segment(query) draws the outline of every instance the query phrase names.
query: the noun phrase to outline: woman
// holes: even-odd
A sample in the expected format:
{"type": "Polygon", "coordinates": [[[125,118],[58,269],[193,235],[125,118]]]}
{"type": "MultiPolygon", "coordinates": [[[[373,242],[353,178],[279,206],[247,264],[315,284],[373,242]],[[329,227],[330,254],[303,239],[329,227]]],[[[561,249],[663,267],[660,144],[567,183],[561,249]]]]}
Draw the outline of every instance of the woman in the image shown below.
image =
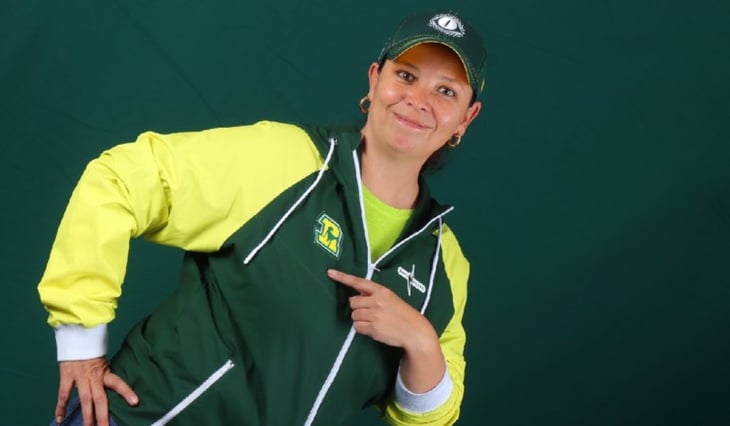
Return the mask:
{"type": "Polygon", "coordinates": [[[411,15],[397,29],[369,70],[369,92],[359,105],[368,116],[362,129],[348,130],[265,122],[254,125],[168,135],[144,133],[133,143],[116,146],[89,164],[74,192],[60,227],[39,290],[56,335],[61,378],[55,422],[113,424],[249,424],[253,425],[346,424],[366,405],[380,406],[386,421],[393,424],[450,424],[457,420],[463,391],[465,334],[461,324],[469,267],[443,217],[451,210],[431,199],[420,174],[438,152],[457,145],[482,105],[476,100],[483,85],[484,47],[476,32],[451,12],[411,15]],[[186,249],[180,286],[172,296],[129,333],[120,351],[106,364],[106,324],[112,320],[126,265],[129,238],[142,235],[149,240],[186,249]],[[68,403],[72,388],[77,387],[80,402],[68,403]]]}

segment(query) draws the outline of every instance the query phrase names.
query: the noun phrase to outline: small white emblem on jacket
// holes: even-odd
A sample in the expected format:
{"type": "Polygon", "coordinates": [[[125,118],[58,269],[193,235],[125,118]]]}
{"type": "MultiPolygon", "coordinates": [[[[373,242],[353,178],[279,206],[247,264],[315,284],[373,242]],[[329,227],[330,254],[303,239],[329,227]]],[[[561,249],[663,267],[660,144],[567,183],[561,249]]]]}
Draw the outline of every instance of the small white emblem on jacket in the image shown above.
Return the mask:
{"type": "Polygon", "coordinates": [[[412,265],[411,272],[402,267],[398,266],[398,274],[402,277],[406,279],[406,283],[408,296],[411,296],[411,287],[412,287],[418,290],[422,293],[425,293],[426,289],[424,284],[419,281],[415,278],[415,265],[412,265]]]}

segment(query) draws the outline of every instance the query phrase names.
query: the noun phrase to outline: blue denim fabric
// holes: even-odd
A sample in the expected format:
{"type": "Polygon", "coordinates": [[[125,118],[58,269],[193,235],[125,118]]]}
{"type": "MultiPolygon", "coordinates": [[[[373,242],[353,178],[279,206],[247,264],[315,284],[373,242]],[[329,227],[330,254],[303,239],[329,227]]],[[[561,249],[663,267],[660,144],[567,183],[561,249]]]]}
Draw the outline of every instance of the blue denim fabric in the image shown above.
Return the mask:
{"type": "MultiPolygon", "coordinates": [[[[83,419],[81,407],[80,402],[77,398],[73,398],[66,407],[66,411],[64,419],[62,423],[58,424],[53,420],[51,421],[50,426],[83,426],[83,419]]],[[[114,419],[110,417],[110,426],[118,426],[114,419]]],[[[96,421],[94,424],[96,425],[96,421]]]]}

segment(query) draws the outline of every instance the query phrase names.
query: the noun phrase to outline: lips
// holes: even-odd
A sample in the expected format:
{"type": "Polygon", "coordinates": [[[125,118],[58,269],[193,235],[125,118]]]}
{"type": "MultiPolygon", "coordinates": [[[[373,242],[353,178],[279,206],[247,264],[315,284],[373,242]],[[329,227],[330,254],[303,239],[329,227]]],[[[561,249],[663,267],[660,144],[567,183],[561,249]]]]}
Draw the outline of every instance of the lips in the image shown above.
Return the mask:
{"type": "Polygon", "coordinates": [[[405,126],[413,129],[420,130],[428,129],[430,127],[415,119],[413,119],[400,114],[394,112],[393,114],[399,122],[405,126]]]}

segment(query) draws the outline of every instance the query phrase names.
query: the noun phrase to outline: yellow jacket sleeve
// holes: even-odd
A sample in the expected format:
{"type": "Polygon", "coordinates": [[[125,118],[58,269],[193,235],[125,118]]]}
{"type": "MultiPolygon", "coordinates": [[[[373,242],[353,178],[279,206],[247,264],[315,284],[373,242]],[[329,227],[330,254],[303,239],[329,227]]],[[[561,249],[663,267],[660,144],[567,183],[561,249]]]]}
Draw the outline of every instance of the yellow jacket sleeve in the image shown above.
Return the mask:
{"type": "Polygon", "coordinates": [[[236,230],[281,191],[321,166],[322,160],[309,136],[298,127],[281,123],[261,122],[254,125],[166,135],[149,132],[143,134],[134,142],[116,146],[89,163],[72,194],[55,238],[45,272],[38,286],[42,302],[49,313],[48,324],[57,328],[68,324],[91,328],[110,322],[113,318],[125,273],[130,239],[140,235],[157,243],[198,251],[215,251],[236,230]]]}
{"type": "Polygon", "coordinates": [[[469,265],[460,248],[457,240],[452,231],[446,225],[442,238],[442,257],[452,289],[454,309],[454,314],[439,338],[440,345],[447,365],[447,372],[453,385],[451,393],[447,400],[440,406],[434,410],[423,413],[415,413],[407,411],[391,399],[387,404],[383,413],[385,419],[388,424],[400,426],[415,425],[450,425],[455,423],[459,416],[461,404],[464,392],[464,379],[466,363],[463,355],[466,339],[465,331],[462,322],[467,296],[467,284],[469,273],[469,265]]]}

